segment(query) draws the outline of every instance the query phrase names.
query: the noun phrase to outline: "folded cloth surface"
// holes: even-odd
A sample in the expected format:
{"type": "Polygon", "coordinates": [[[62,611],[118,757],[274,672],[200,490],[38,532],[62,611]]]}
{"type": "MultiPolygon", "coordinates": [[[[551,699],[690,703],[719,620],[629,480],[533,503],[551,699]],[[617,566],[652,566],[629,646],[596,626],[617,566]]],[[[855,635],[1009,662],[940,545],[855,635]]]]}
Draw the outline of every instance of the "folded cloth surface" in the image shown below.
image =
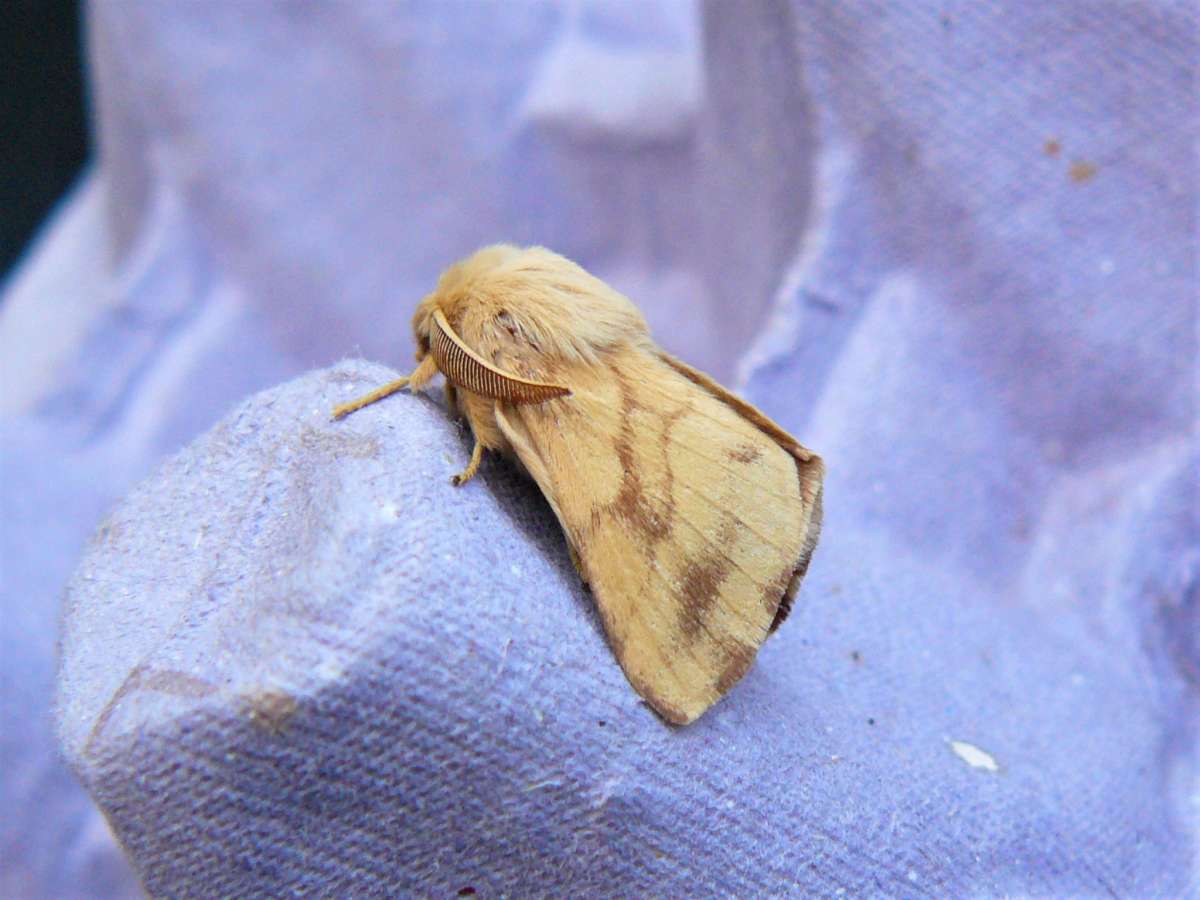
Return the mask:
{"type": "MultiPolygon", "coordinates": [[[[1026,605],[988,606],[963,587],[989,588],[962,568],[901,553],[892,539],[831,529],[795,616],[766,646],[751,674],[699,722],[682,729],[667,726],[639,701],[614,662],[550,511],[534,486],[499,459],[463,489],[448,482],[469,456],[469,439],[430,398],[402,395],[332,423],[329,409],[396,374],[373,364],[346,363],[259,394],[163,466],[103,523],[69,590],[58,712],[66,751],[155,894],[504,892],[763,895],[781,890],[899,894],[1161,892],[1179,888],[1186,841],[1161,814],[1161,699],[1079,633],[1087,618],[1038,629],[1026,605]]],[[[1155,504],[1170,514],[1179,485],[1164,483],[1155,504]]]]}

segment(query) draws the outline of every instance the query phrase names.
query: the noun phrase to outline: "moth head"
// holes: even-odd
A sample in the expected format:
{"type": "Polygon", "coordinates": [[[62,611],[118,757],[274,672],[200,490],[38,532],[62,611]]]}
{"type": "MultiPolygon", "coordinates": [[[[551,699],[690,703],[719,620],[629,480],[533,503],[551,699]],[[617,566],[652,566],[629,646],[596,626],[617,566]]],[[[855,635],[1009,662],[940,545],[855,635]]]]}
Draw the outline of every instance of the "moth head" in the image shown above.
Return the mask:
{"type": "Polygon", "coordinates": [[[439,311],[451,322],[459,321],[462,308],[472,302],[473,292],[477,293],[481,284],[486,284],[489,275],[497,271],[505,264],[522,255],[523,251],[514,245],[499,244],[486,247],[447,268],[440,276],[436,288],[422,299],[414,315],[412,324],[419,362],[429,353],[435,312],[439,311]]]}
{"type": "Polygon", "coordinates": [[[649,342],[646,320],[627,298],[570,260],[542,247],[521,248],[503,243],[484,248],[446,269],[434,290],[422,300],[413,321],[419,357],[428,352],[434,314],[440,311],[454,329],[468,316],[477,323],[506,330],[534,352],[566,362],[595,362],[604,351],[619,344],[649,342]]]}
{"type": "MultiPolygon", "coordinates": [[[[451,385],[479,395],[515,404],[538,403],[570,394],[570,389],[563,385],[537,380],[500,367],[495,363],[496,351],[487,359],[458,333],[460,326],[469,325],[476,339],[490,334],[494,337],[498,328],[508,331],[516,342],[518,331],[516,321],[505,309],[504,297],[521,290],[505,283],[494,274],[524,253],[515,247],[497,245],[480,251],[448,269],[440,278],[436,289],[421,301],[413,321],[418,361],[431,356],[437,368],[451,385]]],[[[538,352],[528,335],[523,335],[519,353],[538,352]]]]}

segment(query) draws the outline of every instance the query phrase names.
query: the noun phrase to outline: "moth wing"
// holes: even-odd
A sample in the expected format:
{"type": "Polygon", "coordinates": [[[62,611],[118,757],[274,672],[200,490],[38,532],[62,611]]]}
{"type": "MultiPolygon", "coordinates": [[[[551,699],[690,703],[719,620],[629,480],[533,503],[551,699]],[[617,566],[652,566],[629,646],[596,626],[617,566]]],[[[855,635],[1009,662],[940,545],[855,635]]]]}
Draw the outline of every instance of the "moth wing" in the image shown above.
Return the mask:
{"type": "Polygon", "coordinates": [[[793,599],[806,572],[821,531],[823,512],[823,491],[824,463],[818,455],[804,446],[756,407],[726,389],[706,374],[667,354],[659,352],[660,359],[690,381],[736,412],[794,457],[800,488],[800,498],[804,508],[803,547],[789,586],[769,630],[774,631],[788,615],[793,599]]]}
{"type": "Polygon", "coordinates": [[[497,423],[554,509],[594,595],[609,641],[632,686],[667,720],[681,724],[692,721],[730,689],[750,667],[758,649],[786,609],[786,600],[804,570],[819,528],[821,462],[753,408],[695,371],[652,350],[628,347],[599,365],[579,364],[555,375],[572,390],[572,397],[536,405],[496,404],[497,423]]]}

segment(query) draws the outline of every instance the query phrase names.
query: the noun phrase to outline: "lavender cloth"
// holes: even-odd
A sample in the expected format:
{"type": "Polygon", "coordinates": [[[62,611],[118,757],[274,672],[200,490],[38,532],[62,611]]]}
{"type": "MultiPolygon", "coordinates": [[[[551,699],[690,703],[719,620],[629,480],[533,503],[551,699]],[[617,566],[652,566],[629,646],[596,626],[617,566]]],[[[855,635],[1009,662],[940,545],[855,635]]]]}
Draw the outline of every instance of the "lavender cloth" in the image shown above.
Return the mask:
{"type": "Polygon", "coordinates": [[[332,424],[330,407],[396,374],[378,366],[349,364],[307,376],[249,400],[142,484],[101,527],[68,592],[59,714],[63,745],[155,895],[238,896],[314,891],[334,896],[478,893],[762,896],[782,892],[910,895],[1160,893],[1180,889],[1185,844],[1163,816],[1156,771],[1163,746],[1145,739],[1164,725],[1139,684],[1064,628],[1031,635],[1028,608],[987,606],[965,592],[961,571],[899,553],[887,538],[832,531],[794,622],[766,646],[753,673],[709,715],[686,729],[668,728],[633,694],[611,656],[546,505],[507,465],[489,464],[481,481],[457,491],[447,479],[465,465],[470,443],[433,400],[403,397],[332,424]]]}
{"type": "Polygon", "coordinates": [[[58,696],[60,745],[153,891],[171,896],[336,891],[600,892],[1173,895],[1196,891],[1200,543],[1196,493],[1196,13],[1190,4],[1057,3],[1026,6],[850,3],[407,5],[287,6],[94,2],[87,14],[100,160],[6,292],[0,315],[3,434],[3,772],[3,894],[59,897],[135,890],[97,819],[55,763],[45,711],[59,593],[102,509],[186,443],[114,513],[88,549],[68,592],[58,696]],[[634,296],[667,348],[737,385],[827,459],[826,531],[796,611],[743,684],[696,727],[671,731],[635,699],[606,649],[541,499],[499,463],[461,492],[443,481],[465,458],[465,441],[434,402],[400,398],[334,428],[324,408],[386,371],[359,363],[321,368],[351,350],[404,365],[408,315],[444,263],[495,239],[548,243],[634,296]],[[226,412],[251,392],[317,370],[226,412]]]}

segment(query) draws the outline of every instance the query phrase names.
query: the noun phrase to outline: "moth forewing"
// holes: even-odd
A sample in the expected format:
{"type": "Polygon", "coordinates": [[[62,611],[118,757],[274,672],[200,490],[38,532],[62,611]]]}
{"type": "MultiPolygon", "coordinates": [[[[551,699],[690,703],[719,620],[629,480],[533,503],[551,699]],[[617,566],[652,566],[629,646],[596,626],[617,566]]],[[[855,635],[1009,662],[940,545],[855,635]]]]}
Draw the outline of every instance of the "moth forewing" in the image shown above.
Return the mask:
{"type": "MultiPolygon", "coordinates": [[[[744,675],[779,613],[814,524],[802,485],[815,474],[801,471],[797,458],[744,416],[639,346],[612,350],[600,385],[595,372],[580,373],[564,412],[555,416],[537,405],[508,408],[498,421],[512,448],[545,493],[580,557],[613,649],[634,688],[670,722],[693,721],[744,675]]],[[[819,465],[812,456],[805,466],[819,465]]]]}

